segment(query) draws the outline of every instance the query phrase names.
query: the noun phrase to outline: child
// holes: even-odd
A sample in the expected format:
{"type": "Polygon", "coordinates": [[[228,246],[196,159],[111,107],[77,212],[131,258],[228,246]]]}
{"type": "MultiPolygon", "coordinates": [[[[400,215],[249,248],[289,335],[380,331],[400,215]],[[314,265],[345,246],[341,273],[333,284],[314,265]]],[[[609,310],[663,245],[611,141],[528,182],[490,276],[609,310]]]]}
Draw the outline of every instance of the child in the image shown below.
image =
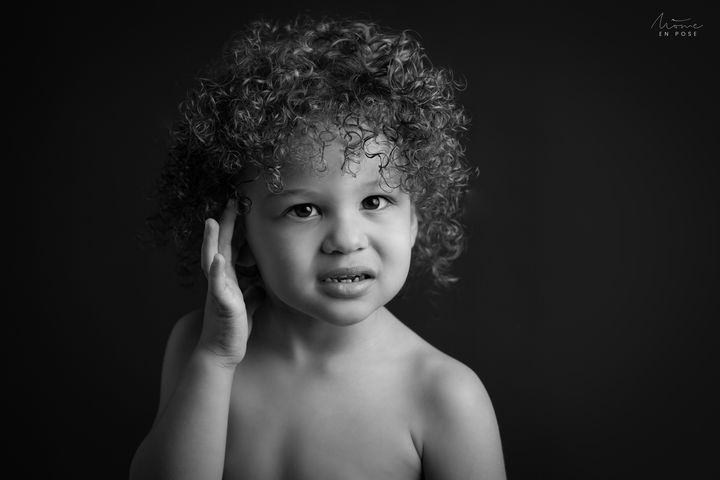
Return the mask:
{"type": "Polygon", "coordinates": [[[373,24],[299,18],[287,26],[257,21],[231,42],[221,62],[188,97],[175,130],[171,154],[160,181],[161,213],[155,224],[162,233],[173,233],[188,272],[198,251],[208,287],[204,310],[190,313],[178,320],[169,338],[164,361],[158,413],[151,430],[136,452],[131,468],[131,479],[413,479],[460,480],[505,478],[499,434],[491,403],[481,382],[469,368],[432,347],[392,315],[384,306],[402,289],[410,270],[429,273],[442,286],[452,281],[447,268],[460,251],[462,234],[457,218],[469,175],[457,137],[467,127],[467,116],[453,101],[457,86],[448,71],[432,67],[419,44],[407,32],[390,33],[373,24]]]}

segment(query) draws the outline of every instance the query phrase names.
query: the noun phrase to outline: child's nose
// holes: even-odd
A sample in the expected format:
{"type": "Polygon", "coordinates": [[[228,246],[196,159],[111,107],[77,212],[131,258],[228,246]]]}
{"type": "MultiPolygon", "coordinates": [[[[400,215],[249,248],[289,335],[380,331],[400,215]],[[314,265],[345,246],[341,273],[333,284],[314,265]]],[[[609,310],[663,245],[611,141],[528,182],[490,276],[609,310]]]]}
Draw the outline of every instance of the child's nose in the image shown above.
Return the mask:
{"type": "Polygon", "coordinates": [[[348,254],[368,247],[368,239],[362,228],[362,219],[354,215],[343,215],[335,218],[329,223],[329,229],[322,244],[322,252],[328,254],[348,254]]]}

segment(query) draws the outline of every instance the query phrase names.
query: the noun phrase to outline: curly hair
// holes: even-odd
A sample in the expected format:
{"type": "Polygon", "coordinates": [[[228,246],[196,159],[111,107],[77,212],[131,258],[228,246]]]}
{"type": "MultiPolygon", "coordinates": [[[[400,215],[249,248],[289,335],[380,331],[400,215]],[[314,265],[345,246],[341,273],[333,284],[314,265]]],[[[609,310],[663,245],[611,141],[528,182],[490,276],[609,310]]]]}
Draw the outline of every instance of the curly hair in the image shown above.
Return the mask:
{"type": "Polygon", "coordinates": [[[156,186],[160,212],[148,220],[156,244],[164,245],[172,237],[178,250],[180,274],[193,275],[197,268],[205,218],[219,216],[229,197],[242,201],[238,183],[251,171],[259,171],[272,191],[282,191],[282,170],[298,132],[323,140],[323,132],[316,129],[320,117],[348,132],[362,131],[355,141],[346,133],[346,160],[363,148],[367,140],[382,134],[392,143],[392,152],[380,163],[401,173],[398,187],[409,193],[415,205],[420,227],[412,257],[411,273],[429,272],[438,285],[446,286],[456,280],[448,270],[464,247],[464,231],[460,222],[461,201],[473,171],[465,162],[460,137],[467,129],[470,120],[456,100],[456,92],[463,87],[447,69],[433,67],[421,45],[409,31],[394,32],[372,23],[323,18],[319,22],[303,15],[286,24],[270,21],[254,21],[228,42],[219,61],[209,67],[179,106],[180,114],[170,134],[169,155],[156,186]]]}

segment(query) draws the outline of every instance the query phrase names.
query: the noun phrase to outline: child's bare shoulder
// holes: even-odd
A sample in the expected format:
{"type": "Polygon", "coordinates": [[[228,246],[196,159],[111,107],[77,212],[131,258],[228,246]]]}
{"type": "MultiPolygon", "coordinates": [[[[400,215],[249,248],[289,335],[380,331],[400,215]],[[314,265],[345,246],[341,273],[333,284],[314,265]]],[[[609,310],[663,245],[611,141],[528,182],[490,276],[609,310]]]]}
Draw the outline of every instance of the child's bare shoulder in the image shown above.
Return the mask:
{"type": "Polygon", "coordinates": [[[503,478],[502,454],[497,423],[492,403],[482,382],[471,368],[420,339],[410,353],[411,376],[416,399],[414,403],[415,415],[413,437],[423,458],[423,466],[429,472],[457,472],[452,478],[474,478],[477,472],[487,473],[489,478],[503,478]]]}
{"type": "Polygon", "coordinates": [[[413,375],[424,407],[438,413],[446,412],[448,413],[457,412],[459,408],[476,408],[480,406],[489,406],[489,399],[483,383],[472,369],[460,361],[446,354],[423,340],[418,345],[412,354],[412,361],[413,375]]]}
{"type": "Polygon", "coordinates": [[[394,318],[395,324],[399,327],[388,337],[392,339],[393,349],[400,354],[404,361],[400,362],[407,369],[405,373],[411,378],[414,383],[413,387],[427,397],[436,401],[449,400],[454,396],[478,395],[485,392],[482,382],[471,368],[435,347],[420,336],[402,322],[394,318]]]}
{"type": "Polygon", "coordinates": [[[431,430],[434,425],[446,425],[468,421],[495,422],[495,416],[490,398],[480,378],[470,367],[433,346],[412,332],[411,335],[414,339],[407,350],[407,365],[410,370],[408,373],[413,383],[413,389],[417,394],[419,412],[423,418],[427,420],[425,427],[431,430]]]}

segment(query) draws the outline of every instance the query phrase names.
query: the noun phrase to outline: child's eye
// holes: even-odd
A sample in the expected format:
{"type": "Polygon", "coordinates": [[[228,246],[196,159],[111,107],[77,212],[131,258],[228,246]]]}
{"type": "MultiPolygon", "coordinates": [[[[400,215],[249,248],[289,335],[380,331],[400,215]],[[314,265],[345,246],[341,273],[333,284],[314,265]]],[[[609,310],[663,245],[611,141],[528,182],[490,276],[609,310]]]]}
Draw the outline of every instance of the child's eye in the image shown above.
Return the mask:
{"type": "Polygon", "coordinates": [[[369,196],[362,200],[362,208],[369,210],[377,210],[385,208],[389,204],[389,200],[384,197],[375,195],[373,196],[369,196]]]}
{"type": "Polygon", "coordinates": [[[318,208],[311,204],[298,204],[300,205],[295,205],[290,208],[287,213],[288,215],[297,217],[302,218],[307,218],[319,215],[318,208]]]}

